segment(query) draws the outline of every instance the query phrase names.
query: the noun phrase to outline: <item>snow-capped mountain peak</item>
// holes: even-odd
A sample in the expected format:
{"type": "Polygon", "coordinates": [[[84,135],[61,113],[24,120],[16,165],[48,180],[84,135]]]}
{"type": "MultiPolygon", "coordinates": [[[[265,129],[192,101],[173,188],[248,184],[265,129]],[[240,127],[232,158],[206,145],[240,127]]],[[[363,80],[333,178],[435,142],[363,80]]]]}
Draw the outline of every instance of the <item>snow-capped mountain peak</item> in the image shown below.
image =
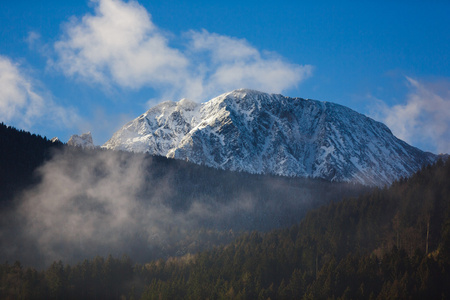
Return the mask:
{"type": "Polygon", "coordinates": [[[103,147],[113,149],[150,153],[185,160],[217,168],[254,173],[267,173],[290,176],[315,177],[338,181],[352,181],[372,185],[388,184],[399,177],[410,175],[423,165],[435,161],[436,155],[423,152],[396,138],[386,126],[346,107],[334,103],[285,97],[279,94],[269,94],[247,89],[239,89],[219,96],[201,104],[184,99],[177,102],[168,101],[155,106],[139,117],[123,126],[103,147]]]}
{"type": "Polygon", "coordinates": [[[68,145],[73,146],[84,148],[95,148],[92,137],[91,132],[87,132],[80,135],[77,135],[75,134],[71,136],[67,143],[68,145]]]}

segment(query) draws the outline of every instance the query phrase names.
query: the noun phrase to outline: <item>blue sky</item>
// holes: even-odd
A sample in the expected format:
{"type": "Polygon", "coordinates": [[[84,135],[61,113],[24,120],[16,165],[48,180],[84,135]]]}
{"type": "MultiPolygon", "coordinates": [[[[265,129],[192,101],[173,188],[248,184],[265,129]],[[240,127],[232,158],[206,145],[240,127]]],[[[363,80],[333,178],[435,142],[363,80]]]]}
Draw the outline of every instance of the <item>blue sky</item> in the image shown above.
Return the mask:
{"type": "Polygon", "coordinates": [[[18,1],[0,1],[0,121],[51,138],[56,135],[65,142],[73,134],[91,131],[96,144],[102,144],[121,126],[161,101],[187,98],[199,102],[204,102],[224,92],[239,88],[250,88],[292,96],[339,103],[387,124],[396,136],[421,149],[437,153],[450,151],[450,1],[143,1],[100,0],[90,1],[18,1]]]}

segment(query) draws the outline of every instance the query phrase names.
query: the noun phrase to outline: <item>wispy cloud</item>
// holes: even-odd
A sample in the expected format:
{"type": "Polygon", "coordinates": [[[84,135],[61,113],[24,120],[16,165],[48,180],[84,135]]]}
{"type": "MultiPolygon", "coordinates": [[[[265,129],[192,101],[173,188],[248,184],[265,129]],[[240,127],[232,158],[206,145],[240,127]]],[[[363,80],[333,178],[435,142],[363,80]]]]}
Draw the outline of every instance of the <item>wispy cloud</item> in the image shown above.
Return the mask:
{"type": "Polygon", "coordinates": [[[414,145],[417,145],[425,150],[440,153],[450,153],[450,91],[448,82],[444,84],[425,84],[406,76],[410,91],[404,104],[389,106],[384,102],[380,100],[376,101],[374,106],[372,115],[386,124],[396,136],[414,145]]]}
{"type": "Polygon", "coordinates": [[[200,55],[206,58],[203,62],[204,77],[205,79],[204,87],[208,93],[212,93],[218,89],[227,90],[227,91],[241,87],[245,88],[247,87],[269,92],[281,92],[284,90],[297,85],[302,81],[312,75],[313,67],[309,65],[303,66],[288,63],[274,53],[262,53],[252,46],[244,39],[238,39],[208,32],[204,30],[200,32],[191,31],[188,35],[191,41],[189,49],[196,55],[200,55]]]}
{"type": "Polygon", "coordinates": [[[0,120],[6,122],[11,122],[23,128],[29,128],[35,124],[45,122],[51,124],[57,124],[60,126],[70,127],[80,121],[80,119],[73,109],[59,106],[45,92],[41,93],[38,87],[40,83],[25,74],[27,73],[20,69],[20,66],[7,57],[0,55],[0,120]]]}
{"type": "Polygon", "coordinates": [[[171,46],[169,36],[155,25],[146,9],[134,1],[126,2],[119,0],[99,0],[94,2],[95,8],[94,14],[88,14],[67,24],[61,38],[53,45],[57,56],[51,63],[67,75],[77,77],[84,80],[101,84],[105,87],[116,86],[137,89],[144,87],[152,87],[165,97],[185,97],[203,100],[218,93],[242,87],[260,89],[270,92],[279,92],[297,85],[312,74],[312,66],[307,65],[303,66],[289,63],[275,54],[262,53],[245,40],[210,33],[204,30],[200,32],[192,31],[177,38],[177,44],[184,44],[183,48],[178,49],[171,46]]]}

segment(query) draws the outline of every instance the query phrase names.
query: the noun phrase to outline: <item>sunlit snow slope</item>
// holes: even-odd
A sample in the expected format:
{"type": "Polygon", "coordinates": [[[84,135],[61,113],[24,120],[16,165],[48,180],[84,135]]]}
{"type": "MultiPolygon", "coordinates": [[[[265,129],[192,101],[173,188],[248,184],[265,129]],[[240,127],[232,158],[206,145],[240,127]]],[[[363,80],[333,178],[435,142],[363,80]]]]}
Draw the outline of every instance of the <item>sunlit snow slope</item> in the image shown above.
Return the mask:
{"type": "Polygon", "coordinates": [[[136,119],[126,124],[103,145],[104,148],[149,153],[180,159],[217,168],[254,173],[268,173],[287,176],[313,177],[336,181],[352,181],[370,185],[381,185],[388,184],[400,177],[410,175],[423,165],[436,161],[437,155],[424,152],[396,138],[386,126],[348,108],[334,103],[285,97],[278,94],[269,94],[251,90],[240,89],[224,94],[205,103],[199,104],[184,99],[178,102],[164,102],[152,108],[136,119]]]}

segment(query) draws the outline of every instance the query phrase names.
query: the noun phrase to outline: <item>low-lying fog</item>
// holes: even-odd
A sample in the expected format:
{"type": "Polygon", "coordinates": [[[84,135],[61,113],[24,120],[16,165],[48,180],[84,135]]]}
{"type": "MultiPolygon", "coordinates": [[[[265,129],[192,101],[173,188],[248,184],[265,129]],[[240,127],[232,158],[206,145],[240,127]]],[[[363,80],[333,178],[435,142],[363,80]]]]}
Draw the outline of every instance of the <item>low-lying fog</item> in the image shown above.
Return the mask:
{"type": "Polygon", "coordinates": [[[354,195],[362,191],[360,186],[333,184],[304,180],[226,172],[145,155],[99,150],[82,151],[74,148],[66,148],[57,153],[36,172],[40,182],[17,196],[14,208],[3,211],[0,223],[0,254],[4,261],[20,260],[23,264],[44,267],[57,260],[70,263],[99,255],[129,255],[133,260],[142,262],[152,259],[194,252],[217,244],[230,242],[241,230],[267,230],[297,223],[308,210],[323,203],[340,200],[343,194],[354,195]]]}

